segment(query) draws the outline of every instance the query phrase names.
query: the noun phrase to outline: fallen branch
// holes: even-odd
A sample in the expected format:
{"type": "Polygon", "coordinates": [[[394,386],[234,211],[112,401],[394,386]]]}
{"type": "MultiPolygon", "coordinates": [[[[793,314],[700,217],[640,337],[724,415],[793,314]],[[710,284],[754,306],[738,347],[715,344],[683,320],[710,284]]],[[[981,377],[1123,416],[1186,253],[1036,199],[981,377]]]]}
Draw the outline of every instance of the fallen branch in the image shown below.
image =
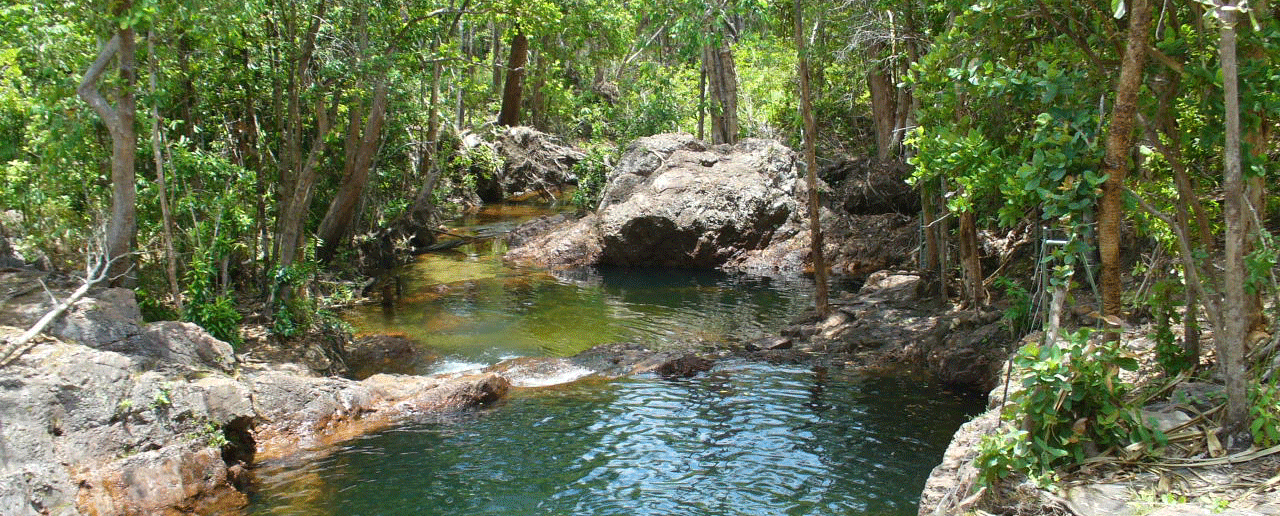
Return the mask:
{"type": "Polygon", "coordinates": [[[84,297],[93,286],[108,279],[108,272],[112,264],[118,259],[129,255],[122,255],[108,260],[103,260],[91,271],[86,276],[85,282],[65,300],[56,303],[53,309],[40,318],[35,324],[12,343],[12,348],[0,360],[0,367],[7,366],[39,343],[32,340],[44,331],[47,326],[79,300],[84,297]]]}

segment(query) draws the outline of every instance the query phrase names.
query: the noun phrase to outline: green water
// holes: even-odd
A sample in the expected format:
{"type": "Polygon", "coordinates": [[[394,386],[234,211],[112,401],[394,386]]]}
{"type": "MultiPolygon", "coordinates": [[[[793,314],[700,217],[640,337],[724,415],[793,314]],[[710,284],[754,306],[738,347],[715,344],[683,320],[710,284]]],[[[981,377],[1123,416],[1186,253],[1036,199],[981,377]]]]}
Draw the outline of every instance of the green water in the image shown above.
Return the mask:
{"type": "MultiPolygon", "coordinates": [[[[565,385],[517,390],[494,406],[466,414],[408,424],[317,453],[258,465],[251,515],[840,515],[912,515],[926,475],[939,460],[953,430],[980,407],[980,400],[955,393],[910,374],[880,376],[729,360],[694,378],[668,381],[649,376],[610,381],[589,378],[565,385]]],[[[349,319],[365,332],[403,332],[420,341],[433,359],[420,364],[421,373],[458,370],[519,356],[564,356],[610,341],[637,341],[656,345],[689,339],[744,340],[771,334],[811,303],[812,282],[800,277],[761,277],[690,271],[609,269],[559,272],[513,269],[500,263],[501,245],[483,243],[423,257],[407,271],[406,299],[388,311],[374,306],[351,314],[349,319]]],[[[498,232],[535,211],[511,205],[470,220],[458,232],[498,232]]]]}

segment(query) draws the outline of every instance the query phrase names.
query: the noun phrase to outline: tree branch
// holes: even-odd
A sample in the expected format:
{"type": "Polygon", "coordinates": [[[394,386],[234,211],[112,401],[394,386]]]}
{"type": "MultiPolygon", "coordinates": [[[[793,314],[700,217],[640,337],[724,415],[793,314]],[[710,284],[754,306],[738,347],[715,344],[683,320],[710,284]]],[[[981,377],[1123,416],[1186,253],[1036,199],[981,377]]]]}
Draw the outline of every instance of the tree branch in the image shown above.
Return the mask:
{"type": "Polygon", "coordinates": [[[118,132],[121,122],[116,112],[97,88],[96,83],[104,72],[111,59],[119,52],[121,44],[121,37],[117,33],[104,45],[95,61],[89,67],[77,89],[77,93],[85,102],[89,104],[102,119],[112,133],[118,132]]]}

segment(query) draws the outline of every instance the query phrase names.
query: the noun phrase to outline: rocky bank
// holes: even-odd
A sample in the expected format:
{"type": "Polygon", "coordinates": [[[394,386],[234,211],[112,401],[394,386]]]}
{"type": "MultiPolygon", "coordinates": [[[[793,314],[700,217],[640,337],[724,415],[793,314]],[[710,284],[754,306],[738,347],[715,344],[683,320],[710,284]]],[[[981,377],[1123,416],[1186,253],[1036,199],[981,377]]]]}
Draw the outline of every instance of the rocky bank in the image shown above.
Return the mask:
{"type": "MultiPolygon", "coordinates": [[[[286,455],[325,445],[423,415],[451,411],[492,402],[507,392],[509,381],[494,373],[439,377],[376,374],[361,381],[315,376],[305,366],[248,362],[195,325],[175,322],[142,323],[132,290],[101,289],[80,300],[41,337],[39,343],[0,370],[0,507],[6,515],[218,514],[245,505],[246,468],[254,459],[286,455]]],[[[10,352],[9,342],[52,305],[37,279],[50,284],[53,295],[64,295],[68,289],[46,273],[13,269],[0,273],[0,317],[5,356],[10,352]]]]}
{"type": "MultiPolygon", "coordinates": [[[[746,139],[734,145],[708,145],[687,134],[662,134],[633,140],[607,178],[598,208],[579,218],[560,215],[532,221],[510,234],[508,260],[552,268],[588,265],[655,266],[763,271],[801,272],[809,260],[807,218],[804,206],[807,189],[795,152],[774,140],[746,139]]],[[[905,170],[899,167],[869,167],[845,162],[830,168],[863,170],[875,180],[842,180],[841,191],[820,183],[827,199],[821,216],[827,236],[825,251],[832,271],[838,274],[865,275],[878,270],[906,265],[916,246],[916,222],[910,208],[915,196],[903,181],[905,170]]]]}

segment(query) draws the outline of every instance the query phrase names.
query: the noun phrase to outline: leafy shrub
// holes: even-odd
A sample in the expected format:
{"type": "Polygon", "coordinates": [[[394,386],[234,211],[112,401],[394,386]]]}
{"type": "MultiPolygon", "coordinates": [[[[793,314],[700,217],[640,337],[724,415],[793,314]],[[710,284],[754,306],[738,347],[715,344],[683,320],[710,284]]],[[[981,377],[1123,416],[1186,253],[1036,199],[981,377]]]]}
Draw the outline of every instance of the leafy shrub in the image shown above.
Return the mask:
{"type": "Polygon", "coordinates": [[[994,286],[1004,291],[1004,298],[1010,303],[1003,313],[1003,323],[1015,337],[1020,337],[1029,333],[1035,321],[1030,294],[1026,288],[1011,279],[1002,276],[994,279],[994,286]]]}
{"type": "Polygon", "coordinates": [[[611,167],[610,153],[603,148],[597,147],[589,150],[586,157],[575,165],[572,170],[578,180],[577,188],[570,201],[580,209],[589,210],[594,209],[597,205],[606,182],[607,175],[611,167]]]}
{"type": "Polygon", "coordinates": [[[1052,482],[1054,469],[1085,460],[1087,445],[1093,445],[1099,450],[1136,443],[1164,445],[1165,436],[1142,421],[1139,410],[1124,399],[1131,388],[1116,377],[1119,369],[1136,370],[1137,361],[1120,349],[1120,344],[1091,341],[1087,329],[1067,334],[1056,346],[1043,346],[1033,343],[1025,345],[1014,358],[1014,365],[1025,374],[1021,382],[1024,389],[1010,396],[1015,408],[1005,414],[1007,418],[1021,423],[1022,428],[984,437],[977,461],[983,483],[988,484],[1014,473],[1022,473],[1042,484],[1052,482]]]}
{"type": "Polygon", "coordinates": [[[1260,382],[1250,389],[1250,417],[1251,421],[1250,428],[1254,441],[1265,448],[1280,444],[1280,388],[1274,378],[1270,383],[1260,382]]]}
{"type": "Polygon", "coordinates": [[[299,335],[311,327],[312,315],[316,310],[314,304],[308,296],[301,295],[297,292],[315,273],[315,264],[307,259],[297,264],[278,268],[273,275],[270,297],[274,300],[272,333],[287,338],[299,335]]]}
{"type": "Polygon", "coordinates": [[[241,317],[230,297],[217,293],[213,283],[216,271],[210,262],[200,259],[195,259],[184,276],[187,286],[184,295],[186,302],[182,316],[183,320],[197,324],[210,333],[214,337],[229,343],[238,348],[242,343],[239,328],[241,317]]]}
{"type": "Polygon", "coordinates": [[[1168,280],[1155,283],[1147,302],[1155,322],[1155,330],[1152,336],[1155,342],[1156,362],[1168,376],[1174,376],[1184,371],[1194,369],[1200,357],[1191,355],[1183,346],[1178,343],[1172,329],[1173,324],[1178,318],[1176,307],[1181,304],[1181,287],[1176,281],[1168,280]]]}

